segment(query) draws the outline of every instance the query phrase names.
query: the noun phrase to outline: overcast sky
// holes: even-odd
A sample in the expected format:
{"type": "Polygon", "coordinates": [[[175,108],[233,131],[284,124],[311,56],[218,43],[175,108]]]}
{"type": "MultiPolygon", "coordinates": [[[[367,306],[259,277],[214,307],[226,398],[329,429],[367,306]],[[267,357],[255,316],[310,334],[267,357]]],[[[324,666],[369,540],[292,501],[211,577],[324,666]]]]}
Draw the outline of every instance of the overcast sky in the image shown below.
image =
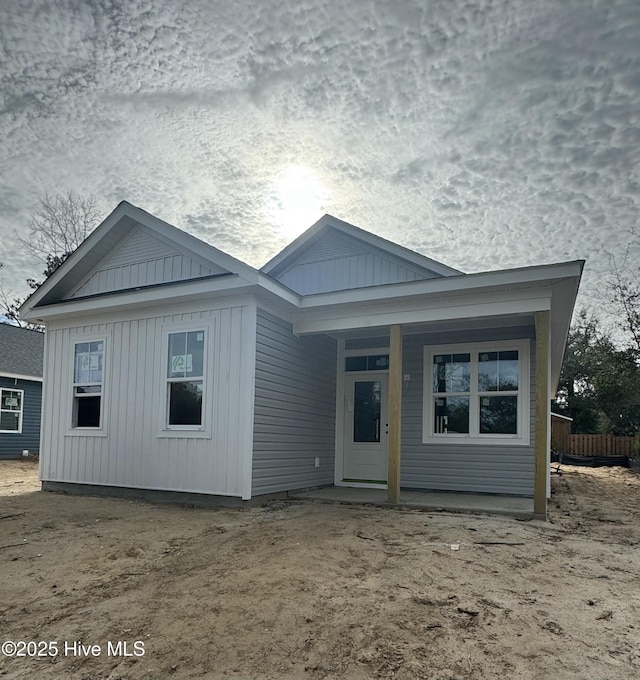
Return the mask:
{"type": "Polygon", "coordinates": [[[12,231],[25,232],[32,209],[43,192],[95,195],[104,216],[123,198],[258,267],[326,212],[467,272],[585,258],[587,264],[580,303],[595,306],[608,268],[606,251],[622,256],[640,209],[640,1],[518,0],[375,0],[232,0],[0,0],[0,252],[5,283],[20,291],[20,281],[40,269],[16,244],[12,231]]]}

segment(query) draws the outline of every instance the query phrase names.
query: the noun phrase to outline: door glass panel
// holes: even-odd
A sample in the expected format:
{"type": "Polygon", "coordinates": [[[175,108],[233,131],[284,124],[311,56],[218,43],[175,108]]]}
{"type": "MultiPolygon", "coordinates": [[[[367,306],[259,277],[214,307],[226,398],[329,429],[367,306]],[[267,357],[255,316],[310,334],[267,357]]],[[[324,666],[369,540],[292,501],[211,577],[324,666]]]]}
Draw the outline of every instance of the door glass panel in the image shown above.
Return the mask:
{"type": "Polygon", "coordinates": [[[353,442],[380,442],[381,418],[381,381],[359,381],[354,383],[354,413],[353,442]]]}

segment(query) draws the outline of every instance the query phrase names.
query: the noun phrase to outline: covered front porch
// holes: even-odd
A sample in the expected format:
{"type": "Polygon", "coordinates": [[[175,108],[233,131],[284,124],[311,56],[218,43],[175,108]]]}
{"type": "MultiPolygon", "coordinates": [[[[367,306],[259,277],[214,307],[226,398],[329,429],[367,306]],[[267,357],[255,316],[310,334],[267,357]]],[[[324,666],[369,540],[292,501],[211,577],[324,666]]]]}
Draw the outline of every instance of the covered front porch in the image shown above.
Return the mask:
{"type": "Polygon", "coordinates": [[[549,487],[550,400],[559,374],[577,281],[559,266],[514,272],[503,282],[504,275],[467,277],[459,290],[420,290],[437,285],[433,282],[408,284],[404,295],[386,296],[385,286],[309,296],[293,319],[293,333],[299,336],[325,334],[337,338],[335,469],[334,487],[305,492],[305,496],[323,500],[401,505],[410,507],[545,517],[549,487]],[[439,361],[466,375],[466,386],[455,386],[455,378],[438,378],[439,388],[433,386],[439,361]],[[379,399],[378,410],[359,428],[356,411],[365,413],[370,400],[379,399]],[[513,382],[506,386],[497,377],[503,363],[513,382]],[[377,456],[378,463],[367,468],[367,456],[377,456]],[[480,375],[491,383],[482,388],[480,375]]]}
{"type": "MultiPolygon", "coordinates": [[[[433,509],[445,507],[473,512],[488,508],[491,513],[506,509],[512,514],[545,516],[547,492],[548,393],[549,347],[539,340],[549,336],[548,311],[521,315],[495,315],[491,317],[420,323],[393,324],[387,328],[355,329],[338,334],[336,396],[335,489],[316,492],[325,499],[396,504],[433,509]],[[479,407],[480,395],[471,384],[478,381],[479,366],[491,367],[497,376],[498,365],[510,365],[516,376],[515,391],[510,391],[512,434],[483,434],[480,421],[486,425],[488,409],[479,407]],[[448,400],[434,393],[435,366],[450,359],[460,363],[450,364],[445,374],[466,373],[468,395],[457,394],[447,401],[466,404],[466,430],[444,416],[437,404],[448,400]],[[541,404],[540,419],[536,412],[536,403],[541,404]],[[482,357],[494,360],[478,364],[482,357]],[[538,492],[538,506],[533,502],[538,492]]],[[[485,400],[494,403],[496,392],[489,392],[485,400]]]]}

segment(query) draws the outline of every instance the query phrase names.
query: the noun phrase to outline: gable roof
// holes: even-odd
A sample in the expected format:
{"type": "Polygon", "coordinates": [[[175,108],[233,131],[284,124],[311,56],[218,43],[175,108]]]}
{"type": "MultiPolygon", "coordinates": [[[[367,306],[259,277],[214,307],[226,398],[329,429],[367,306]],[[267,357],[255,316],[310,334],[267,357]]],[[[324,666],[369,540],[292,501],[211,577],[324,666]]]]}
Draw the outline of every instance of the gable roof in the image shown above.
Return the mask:
{"type": "Polygon", "coordinates": [[[169,299],[176,303],[244,292],[254,292],[289,314],[297,334],[346,332],[350,329],[383,327],[397,323],[416,324],[455,319],[511,315],[551,310],[552,383],[556,385],[584,261],[577,261],[468,275],[328,215],[326,215],[272,259],[259,271],[124,200],[20,308],[22,318],[43,321],[97,312],[114,312],[141,306],[163,306],[169,299]],[[131,272],[117,280],[112,270],[153,262],[158,268],[177,257],[180,274],[135,276],[131,272]],[[382,261],[387,270],[370,283],[368,271],[372,261],[374,270],[382,261]],[[305,288],[304,277],[316,277],[320,284],[305,288]],[[146,237],[136,240],[131,234],[142,231],[146,237]],[[296,269],[291,281],[285,276],[296,269]],[[342,277],[338,285],[331,279],[342,277]]]}
{"type": "Polygon", "coordinates": [[[0,376],[15,378],[30,378],[42,380],[43,371],[44,333],[0,322],[0,376]]]}
{"type": "MultiPolygon", "coordinates": [[[[91,285],[91,279],[109,257],[119,256],[121,264],[126,264],[126,259],[123,255],[124,246],[131,237],[132,231],[140,229],[179,253],[183,253],[203,267],[199,274],[174,280],[175,284],[185,280],[220,276],[224,274],[240,276],[254,281],[258,272],[250,266],[178,228],[123,200],[114,210],[40,287],[23,304],[20,311],[23,317],[33,308],[57,302],[64,299],[88,297],[96,292],[91,285]]],[[[135,290],[144,287],[134,284],[125,288],[111,287],[106,292],[119,292],[123,290],[135,290]]],[[[159,280],[151,285],[163,285],[171,281],[159,280]]]]}
{"type": "Polygon", "coordinates": [[[464,273],[413,251],[341,220],[329,214],[325,215],[263,266],[261,271],[275,278],[316,246],[332,231],[345,235],[347,239],[367,248],[383,252],[424,272],[424,278],[428,278],[463,274],[464,273]]]}

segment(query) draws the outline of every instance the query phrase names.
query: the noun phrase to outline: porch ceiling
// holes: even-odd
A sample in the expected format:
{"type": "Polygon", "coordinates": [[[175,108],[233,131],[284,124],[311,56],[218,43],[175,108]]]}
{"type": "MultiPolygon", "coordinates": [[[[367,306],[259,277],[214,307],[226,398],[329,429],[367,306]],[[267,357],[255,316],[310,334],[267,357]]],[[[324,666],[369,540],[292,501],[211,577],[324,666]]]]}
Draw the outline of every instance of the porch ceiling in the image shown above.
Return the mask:
{"type": "MultiPolygon", "coordinates": [[[[518,283],[496,283],[488,288],[426,293],[416,286],[416,294],[392,298],[385,297],[349,300],[343,296],[322,296],[322,304],[297,310],[293,314],[293,331],[298,335],[324,333],[339,337],[388,336],[390,325],[401,325],[404,333],[435,332],[448,332],[450,328],[474,329],[530,325],[536,312],[548,311],[550,323],[550,344],[551,392],[554,397],[557,386],[582,267],[582,263],[569,263],[540,269],[559,270],[566,274],[573,270],[575,275],[518,283]],[[335,304],[328,304],[331,298],[335,304]]],[[[496,281],[505,277],[496,275],[496,281]]],[[[369,291],[369,297],[378,291],[369,291]]]]}

